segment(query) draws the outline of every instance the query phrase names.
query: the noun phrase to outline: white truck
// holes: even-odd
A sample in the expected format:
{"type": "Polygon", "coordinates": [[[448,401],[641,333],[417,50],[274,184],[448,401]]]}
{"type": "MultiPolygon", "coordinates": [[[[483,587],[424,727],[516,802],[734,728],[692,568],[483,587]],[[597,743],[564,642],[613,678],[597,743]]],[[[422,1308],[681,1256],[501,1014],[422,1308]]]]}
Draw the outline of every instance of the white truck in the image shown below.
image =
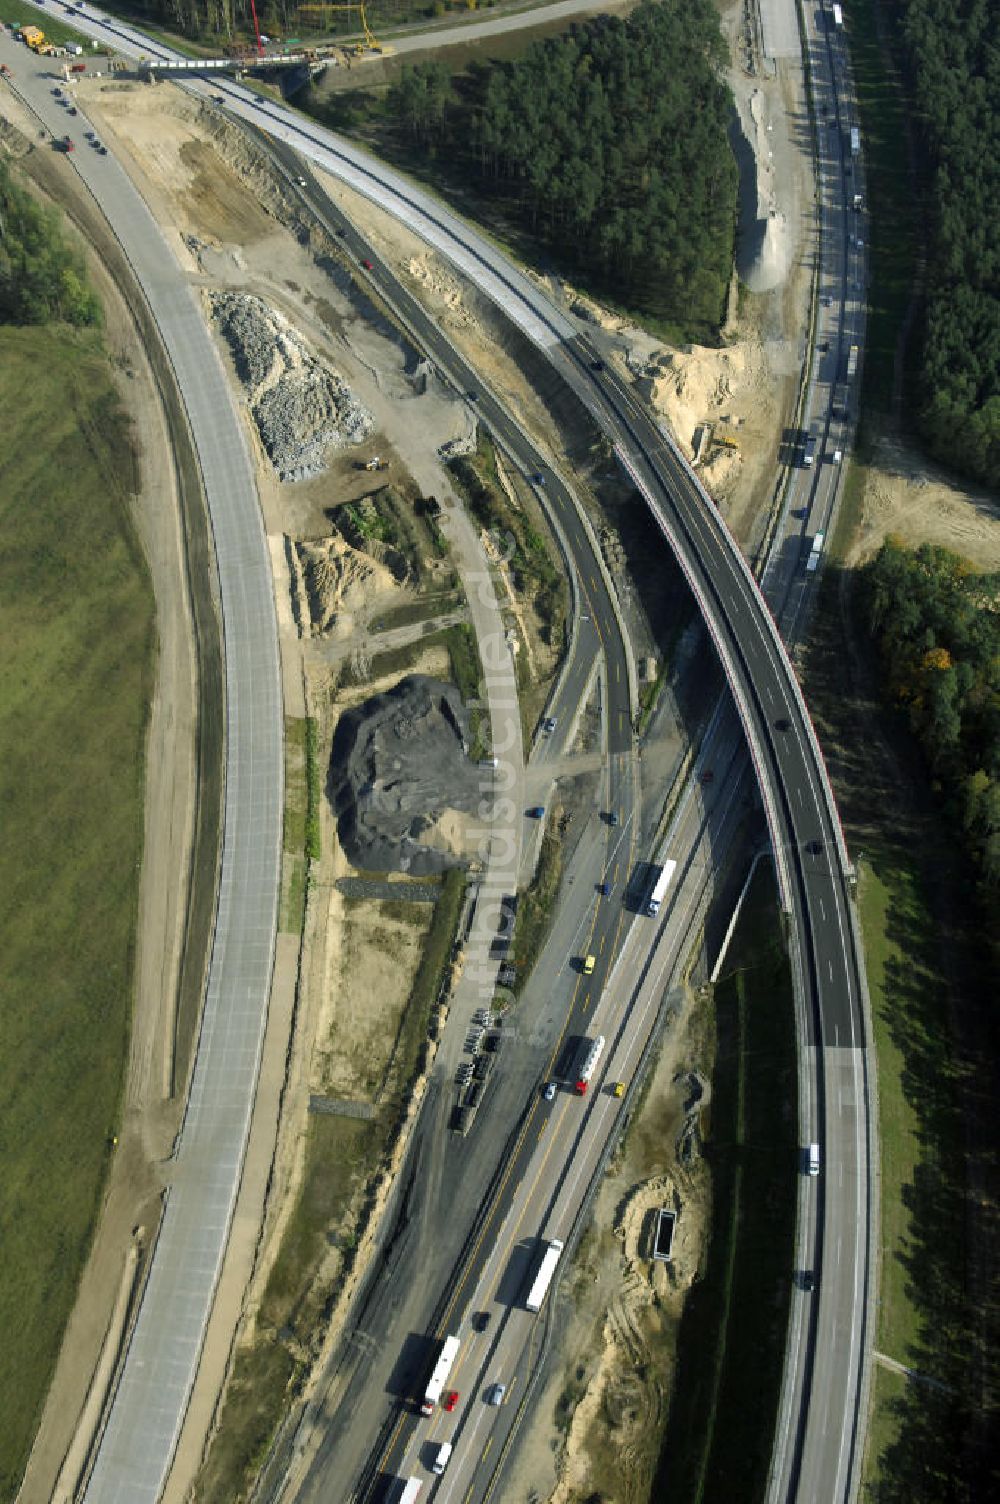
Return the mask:
{"type": "Polygon", "coordinates": [[[460,1342],[456,1336],[449,1335],[445,1340],[425,1390],[421,1406],[421,1413],[427,1416],[431,1415],[440,1399],[459,1350],[460,1342]]]}
{"type": "Polygon", "coordinates": [[[650,917],[656,917],[660,908],[676,869],[677,863],[673,860],[667,860],[660,869],[649,896],[646,907],[646,914],[650,917]]]}
{"type": "Polygon", "coordinates": [[[849,135],[851,156],[856,159],[860,154],[860,131],[858,126],[851,126],[849,135]]]}
{"type": "Polygon", "coordinates": [[[814,536],[811,549],[806,562],[806,571],[812,573],[817,571],[823,549],[825,536],[823,532],[819,531],[814,536]]]}
{"type": "Polygon", "coordinates": [[[577,1095],[584,1095],[605,1047],[605,1036],[598,1036],[589,1043],[589,1047],[578,1072],[574,1090],[577,1095]]]}
{"type": "Polygon", "coordinates": [[[564,1247],[563,1241],[553,1239],[549,1242],[544,1255],[533,1280],[525,1302],[527,1311],[534,1313],[539,1312],[546,1296],[564,1247]]]}
{"type": "Polygon", "coordinates": [[[388,1495],[389,1504],[414,1504],[420,1494],[422,1487],[422,1479],[415,1477],[411,1477],[407,1479],[397,1478],[388,1495]]]}

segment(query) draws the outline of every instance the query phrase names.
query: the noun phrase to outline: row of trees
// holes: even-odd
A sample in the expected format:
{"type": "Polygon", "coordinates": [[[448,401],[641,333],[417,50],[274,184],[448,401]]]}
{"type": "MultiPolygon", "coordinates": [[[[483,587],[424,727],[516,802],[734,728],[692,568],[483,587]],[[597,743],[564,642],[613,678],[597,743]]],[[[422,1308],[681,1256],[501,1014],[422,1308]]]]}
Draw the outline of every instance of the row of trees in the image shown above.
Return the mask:
{"type": "Polygon", "coordinates": [[[726,137],[732,99],[719,73],[725,56],[716,14],[708,0],[646,0],[625,20],[604,16],[530,47],[520,60],[476,68],[456,86],[441,63],[407,69],[389,95],[388,106],[412,143],[450,174],[466,179],[547,248],[565,270],[634,309],[703,331],[719,325],[730,275],[735,231],[737,171],[726,137]]]}
{"type": "Polygon", "coordinates": [[[996,39],[998,12],[993,0],[889,0],[900,19],[917,114],[932,168],[929,199],[931,234],[928,250],[928,295],[920,379],[920,421],[934,454],[980,480],[995,485],[1000,469],[1000,101],[1000,51],[996,39]]]}
{"type": "Polygon", "coordinates": [[[0,157],[0,323],[24,325],[59,321],[80,326],[98,324],[101,312],[95,294],[87,287],[82,255],[65,242],[56,210],[39,206],[27,191],[13,181],[7,164],[0,157]]]}
{"type": "Polygon", "coordinates": [[[905,710],[943,796],[960,824],[974,858],[989,883],[1000,883],[1000,576],[977,575],[966,562],[946,550],[925,544],[914,553],[890,538],[866,570],[866,599],[870,627],[879,645],[884,672],[891,695],[905,710]]]}

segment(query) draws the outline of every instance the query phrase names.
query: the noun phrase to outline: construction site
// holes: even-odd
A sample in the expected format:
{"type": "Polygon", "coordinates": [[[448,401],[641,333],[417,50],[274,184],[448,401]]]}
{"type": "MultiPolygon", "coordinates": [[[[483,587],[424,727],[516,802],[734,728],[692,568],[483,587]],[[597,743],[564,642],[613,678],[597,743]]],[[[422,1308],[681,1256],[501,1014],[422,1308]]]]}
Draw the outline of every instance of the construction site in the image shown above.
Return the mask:
{"type": "MultiPolygon", "coordinates": [[[[491,750],[463,704],[481,666],[467,667],[475,597],[489,579],[488,620],[509,654],[512,697],[531,707],[528,733],[558,676],[564,646],[539,579],[497,560],[490,534],[472,518],[453,460],[475,461],[512,527],[530,528],[553,573],[564,571],[559,541],[530,485],[485,441],[472,403],[423,360],[272,156],[212,101],[146,81],[114,55],[58,42],[31,25],[16,28],[26,48],[44,58],[139,188],[200,302],[240,411],[259,492],[274,582],[286,723],[286,831],[273,1003],[237,1226],[165,1501],[244,1498],[293,1376],[306,1395],[346,1323],[424,1098],[462,964],[462,904],[449,911],[457,941],[441,941],[437,918],[479,861],[474,816],[491,750]],[[424,953],[442,945],[441,988],[421,992],[424,953]],[[319,831],[314,855],[290,841],[310,810],[319,831]]],[[[708,995],[681,988],[644,1097],[595,1203],[514,1480],[523,1499],[647,1498],[674,1374],[676,1334],[687,1293],[702,1275],[712,1189],[702,1149],[710,1112],[713,1057],[708,995]],[[669,1262],[655,1259],[650,1220],[666,1209],[677,1225],[669,1262]]],[[[737,112],[755,164],[740,186],[755,215],[764,195],[772,228],[736,281],[718,347],[674,348],[550,272],[532,275],[589,326],[607,359],[664,420],[748,555],[762,542],[775,496],[775,457],[792,416],[803,367],[811,278],[812,159],[787,122],[803,109],[801,72],[754,68],[743,4],[724,10],[737,112]]],[[[25,1504],[72,1496],[72,1476],[88,1446],[88,1393],[122,1333],[182,1108],[165,1099],[148,1066],[194,1048],[194,1020],[165,1012],[149,977],[137,996],[128,1101],[100,1224],[20,1496],[25,1504]]],[[[567,433],[542,405],[486,303],[437,252],[341,182],[320,174],[323,191],[482,373],[554,465],[566,463],[567,433]]],[[[294,36],[277,41],[254,24],[254,41],[228,50],[217,71],[274,77],[304,69],[320,93],[394,53],[363,4],[300,6],[294,36]],[[327,17],[344,14],[358,40],[315,39],[327,17]]],[[[889,528],[996,556],[997,540],[970,499],[900,456],[869,473],[859,550],[873,552],[889,528]]],[[[88,255],[107,307],[110,347],[138,373],[122,385],[140,432],[142,472],[170,490],[177,466],[152,367],[135,346],[133,316],[102,262],[105,251],[79,184],[57,182],[50,163],[36,177],[40,194],[63,193],[92,239],[88,255]]],[[[592,687],[558,777],[557,821],[567,866],[599,808],[594,734],[600,691],[592,687]]],[[[147,855],[168,850],[178,871],[192,849],[196,769],[168,740],[150,745],[150,761],[184,764],[147,830],[147,855]]],[[[596,456],[573,476],[612,574],[624,581],[627,559],[614,519],[627,489],[596,456]]],[[[192,710],[191,666],[169,649],[191,630],[186,606],[164,639],[161,698],[192,710]]],[[[39,157],[36,121],[17,99],[0,93],[5,143],[24,162],[39,157]]],[[[627,623],[653,683],[662,651],[641,590],[625,593],[627,623]]],[[[164,589],[185,597],[182,565],[150,526],[164,589]]],[[[650,734],[664,758],[676,750],[669,696],[650,734]]],[[[139,923],[150,927],[156,892],[148,891],[139,923]]],[[[180,927],[164,946],[177,966],[180,927]]]]}

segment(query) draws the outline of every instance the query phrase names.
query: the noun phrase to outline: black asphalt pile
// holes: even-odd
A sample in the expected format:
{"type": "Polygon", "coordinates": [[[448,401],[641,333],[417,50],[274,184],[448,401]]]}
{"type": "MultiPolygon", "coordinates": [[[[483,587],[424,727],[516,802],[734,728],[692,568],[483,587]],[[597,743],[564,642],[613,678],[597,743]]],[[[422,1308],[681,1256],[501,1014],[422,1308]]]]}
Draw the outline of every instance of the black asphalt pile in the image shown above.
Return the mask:
{"type": "Polygon", "coordinates": [[[327,450],[361,442],[373,431],[374,420],[341,378],[318,361],[283,315],[256,297],[241,293],[213,292],[209,295],[212,313],[230,349],[263,445],[282,482],[303,480],[324,472],[327,450]]]}
{"type": "Polygon", "coordinates": [[[449,810],[471,815],[489,791],[483,784],[488,771],[468,759],[469,717],[454,686],[420,675],[410,675],[388,691],[341,715],[334,741],[329,786],[343,848],[354,867],[369,871],[399,871],[421,876],[465,864],[468,854],[443,842],[436,825],[449,810]]]}

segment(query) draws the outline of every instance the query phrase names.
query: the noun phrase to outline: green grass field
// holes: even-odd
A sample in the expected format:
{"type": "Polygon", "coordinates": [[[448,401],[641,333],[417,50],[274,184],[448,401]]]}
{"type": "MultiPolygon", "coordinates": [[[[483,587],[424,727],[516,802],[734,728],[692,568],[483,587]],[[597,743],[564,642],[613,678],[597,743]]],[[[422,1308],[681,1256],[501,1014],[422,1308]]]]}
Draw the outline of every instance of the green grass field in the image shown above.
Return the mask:
{"type": "Polygon", "coordinates": [[[57,329],[2,329],[0,333],[0,412],[4,413],[5,441],[0,452],[0,641],[0,780],[4,833],[0,848],[0,928],[4,936],[4,1000],[0,1026],[0,1133],[5,1164],[0,1186],[0,1416],[0,1500],[12,1499],[27,1456],[91,1235],[119,1110],[132,995],[138,868],[142,845],[144,742],[154,662],[154,612],[150,581],[128,516],[137,463],[97,337],[57,329]]]}

